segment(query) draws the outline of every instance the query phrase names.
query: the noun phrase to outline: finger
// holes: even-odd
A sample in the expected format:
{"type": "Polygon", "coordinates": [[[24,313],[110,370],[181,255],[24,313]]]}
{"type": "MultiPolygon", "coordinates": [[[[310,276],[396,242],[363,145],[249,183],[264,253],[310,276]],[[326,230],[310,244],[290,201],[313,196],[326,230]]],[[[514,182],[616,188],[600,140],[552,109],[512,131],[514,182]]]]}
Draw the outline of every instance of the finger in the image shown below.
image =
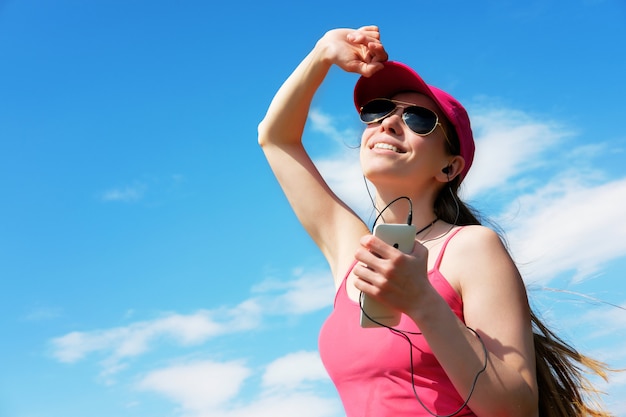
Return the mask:
{"type": "Polygon", "coordinates": [[[368,251],[373,253],[384,259],[389,259],[393,260],[403,255],[403,253],[398,249],[388,244],[378,237],[371,235],[366,235],[361,238],[361,246],[368,251]]]}
{"type": "Polygon", "coordinates": [[[372,25],[368,26],[366,26],[360,27],[357,31],[362,33],[369,37],[374,38],[372,39],[380,40],[380,32],[378,26],[372,25]]]}
{"type": "Polygon", "coordinates": [[[370,43],[380,43],[380,34],[377,29],[373,26],[374,30],[367,30],[363,28],[355,30],[347,34],[346,38],[354,44],[361,44],[366,45],[370,43]]]}
{"type": "Polygon", "coordinates": [[[364,280],[357,279],[354,283],[355,288],[359,291],[369,296],[377,298],[379,297],[380,291],[376,286],[364,280]]]}
{"type": "Polygon", "coordinates": [[[372,270],[375,270],[379,268],[380,257],[376,254],[368,250],[364,249],[358,249],[355,254],[355,258],[360,264],[372,270]]]}
{"type": "Polygon", "coordinates": [[[363,55],[360,62],[357,62],[358,67],[357,72],[367,77],[371,76],[378,71],[385,67],[383,63],[388,60],[388,55],[384,48],[379,44],[369,43],[367,47],[361,53],[363,55]]]}
{"type": "Polygon", "coordinates": [[[368,265],[361,263],[357,263],[353,269],[353,273],[357,279],[373,284],[374,282],[378,281],[378,277],[377,277],[375,272],[368,265]]]}
{"type": "Polygon", "coordinates": [[[372,58],[372,62],[386,62],[388,59],[388,54],[382,44],[378,43],[369,43],[368,46],[369,52],[372,58]]]}
{"type": "Polygon", "coordinates": [[[346,38],[351,44],[356,45],[361,45],[365,46],[370,42],[372,41],[372,38],[370,38],[363,33],[361,32],[355,31],[346,35],[346,38]]]}
{"type": "Polygon", "coordinates": [[[355,277],[354,286],[359,290],[370,295],[376,294],[376,295],[380,294],[382,288],[385,284],[385,279],[367,266],[363,264],[357,264],[353,270],[354,275],[355,277]]]}
{"type": "Polygon", "coordinates": [[[379,27],[375,25],[367,25],[360,27],[356,30],[361,31],[372,31],[379,32],[379,27]]]}

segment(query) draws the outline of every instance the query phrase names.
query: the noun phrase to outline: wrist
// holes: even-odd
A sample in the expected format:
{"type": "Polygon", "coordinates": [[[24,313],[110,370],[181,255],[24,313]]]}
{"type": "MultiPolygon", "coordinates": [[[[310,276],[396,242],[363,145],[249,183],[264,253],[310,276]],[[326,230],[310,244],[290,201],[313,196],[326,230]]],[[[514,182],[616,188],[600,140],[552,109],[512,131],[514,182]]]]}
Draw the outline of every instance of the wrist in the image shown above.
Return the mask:
{"type": "Polygon", "coordinates": [[[329,67],[334,63],[334,59],[332,49],[332,45],[333,46],[328,34],[326,34],[318,40],[315,45],[313,49],[312,53],[318,61],[325,65],[329,67]]]}
{"type": "Polygon", "coordinates": [[[445,301],[429,282],[421,293],[420,297],[416,301],[413,308],[405,313],[421,328],[433,324],[438,318],[442,317],[441,308],[445,308],[449,311],[449,307],[445,301]]]}

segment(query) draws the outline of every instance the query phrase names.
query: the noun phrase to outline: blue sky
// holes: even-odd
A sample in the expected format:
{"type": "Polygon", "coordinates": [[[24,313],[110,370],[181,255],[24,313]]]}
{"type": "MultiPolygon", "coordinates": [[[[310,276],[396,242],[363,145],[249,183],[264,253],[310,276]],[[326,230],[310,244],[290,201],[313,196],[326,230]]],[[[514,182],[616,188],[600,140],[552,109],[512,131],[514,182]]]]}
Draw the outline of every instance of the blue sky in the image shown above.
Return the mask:
{"type": "MultiPolygon", "coordinates": [[[[267,2],[0,0],[0,219],[0,417],[152,416],[215,417],[265,416],[342,417],[341,405],[317,355],[317,332],[331,308],[333,293],[328,267],[291,212],[256,143],[256,128],[277,88],[326,29],[378,24],[391,57],[415,67],[427,81],[449,91],[468,106],[477,141],[477,157],[463,191],[466,199],[502,227],[529,288],[533,306],[568,342],[615,367],[626,367],[626,180],[625,75],[626,4],[620,0],[433,2],[267,2]]],[[[331,186],[368,220],[371,214],[354,149],[362,129],[350,101],[355,76],[334,70],[314,100],[305,141],[331,186]]],[[[618,374],[604,388],[609,409],[617,415],[626,416],[626,375],[618,374]]]]}

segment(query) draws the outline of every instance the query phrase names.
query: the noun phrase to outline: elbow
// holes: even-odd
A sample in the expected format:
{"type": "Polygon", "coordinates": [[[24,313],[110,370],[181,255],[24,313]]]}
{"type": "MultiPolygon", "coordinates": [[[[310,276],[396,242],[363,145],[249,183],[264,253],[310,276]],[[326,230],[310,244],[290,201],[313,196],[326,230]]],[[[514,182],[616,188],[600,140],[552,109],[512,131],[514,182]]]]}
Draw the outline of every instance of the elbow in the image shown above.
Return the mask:
{"type": "Polygon", "coordinates": [[[489,415],[495,415],[505,417],[539,417],[538,406],[538,400],[536,395],[530,395],[528,396],[520,396],[520,400],[515,404],[507,403],[509,404],[502,404],[502,407],[499,412],[494,413],[489,415]]]}
{"type": "Polygon", "coordinates": [[[521,404],[513,405],[509,403],[505,406],[490,410],[485,412],[480,411],[475,411],[476,415],[479,416],[492,417],[496,416],[501,417],[539,417],[538,410],[538,406],[532,406],[525,404],[521,404]]]}
{"type": "Polygon", "coordinates": [[[520,404],[517,409],[513,410],[508,414],[502,414],[504,415],[518,417],[538,417],[538,406],[536,402],[530,401],[524,404],[520,404]]]}
{"type": "Polygon", "coordinates": [[[514,415],[522,417],[526,416],[529,417],[539,417],[539,394],[537,385],[535,380],[522,385],[520,389],[520,393],[519,397],[521,400],[518,409],[514,415]]]}
{"type": "Polygon", "coordinates": [[[470,403],[470,407],[478,417],[539,417],[539,404],[537,391],[525,385],[513,389],[509,388],[506,392],[502,392],[501,395],[493,393],[486,398],[482,397],[479,403],[470,403]]]}
{"type": "Polygon", "coordinates": [[[258,145],[262,147],[268,143],[268,136],[266,124],[264,120],[263,120],[258,124],[257,131],[257,137],[258,145]]]}
{"type": "Polygon", "coordinates": [[[276,128],[271,121],[264,119],[257,125],[257,139],[258,145],[263,148],[269,145],[276,144],[280,144],[285,142],[283,135],[281,135],[281,131],[276,128]]]}

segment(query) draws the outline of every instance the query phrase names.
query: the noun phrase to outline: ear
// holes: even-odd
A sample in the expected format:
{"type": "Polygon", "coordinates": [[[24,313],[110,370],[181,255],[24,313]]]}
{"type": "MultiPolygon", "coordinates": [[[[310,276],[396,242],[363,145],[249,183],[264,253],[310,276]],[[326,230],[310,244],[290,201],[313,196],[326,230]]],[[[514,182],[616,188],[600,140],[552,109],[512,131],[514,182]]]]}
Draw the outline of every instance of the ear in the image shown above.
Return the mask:
{"type": "Polygon", "coordinates": [[[444,182],[446,183],[451,181],[457,176],[461,173],[465,165],[464,158],[459,155],[455,155],[450,159],[448,160],[448,164],[442,168],[442,170],[438,173],[436,177],[440,182],[444,182]]]}

